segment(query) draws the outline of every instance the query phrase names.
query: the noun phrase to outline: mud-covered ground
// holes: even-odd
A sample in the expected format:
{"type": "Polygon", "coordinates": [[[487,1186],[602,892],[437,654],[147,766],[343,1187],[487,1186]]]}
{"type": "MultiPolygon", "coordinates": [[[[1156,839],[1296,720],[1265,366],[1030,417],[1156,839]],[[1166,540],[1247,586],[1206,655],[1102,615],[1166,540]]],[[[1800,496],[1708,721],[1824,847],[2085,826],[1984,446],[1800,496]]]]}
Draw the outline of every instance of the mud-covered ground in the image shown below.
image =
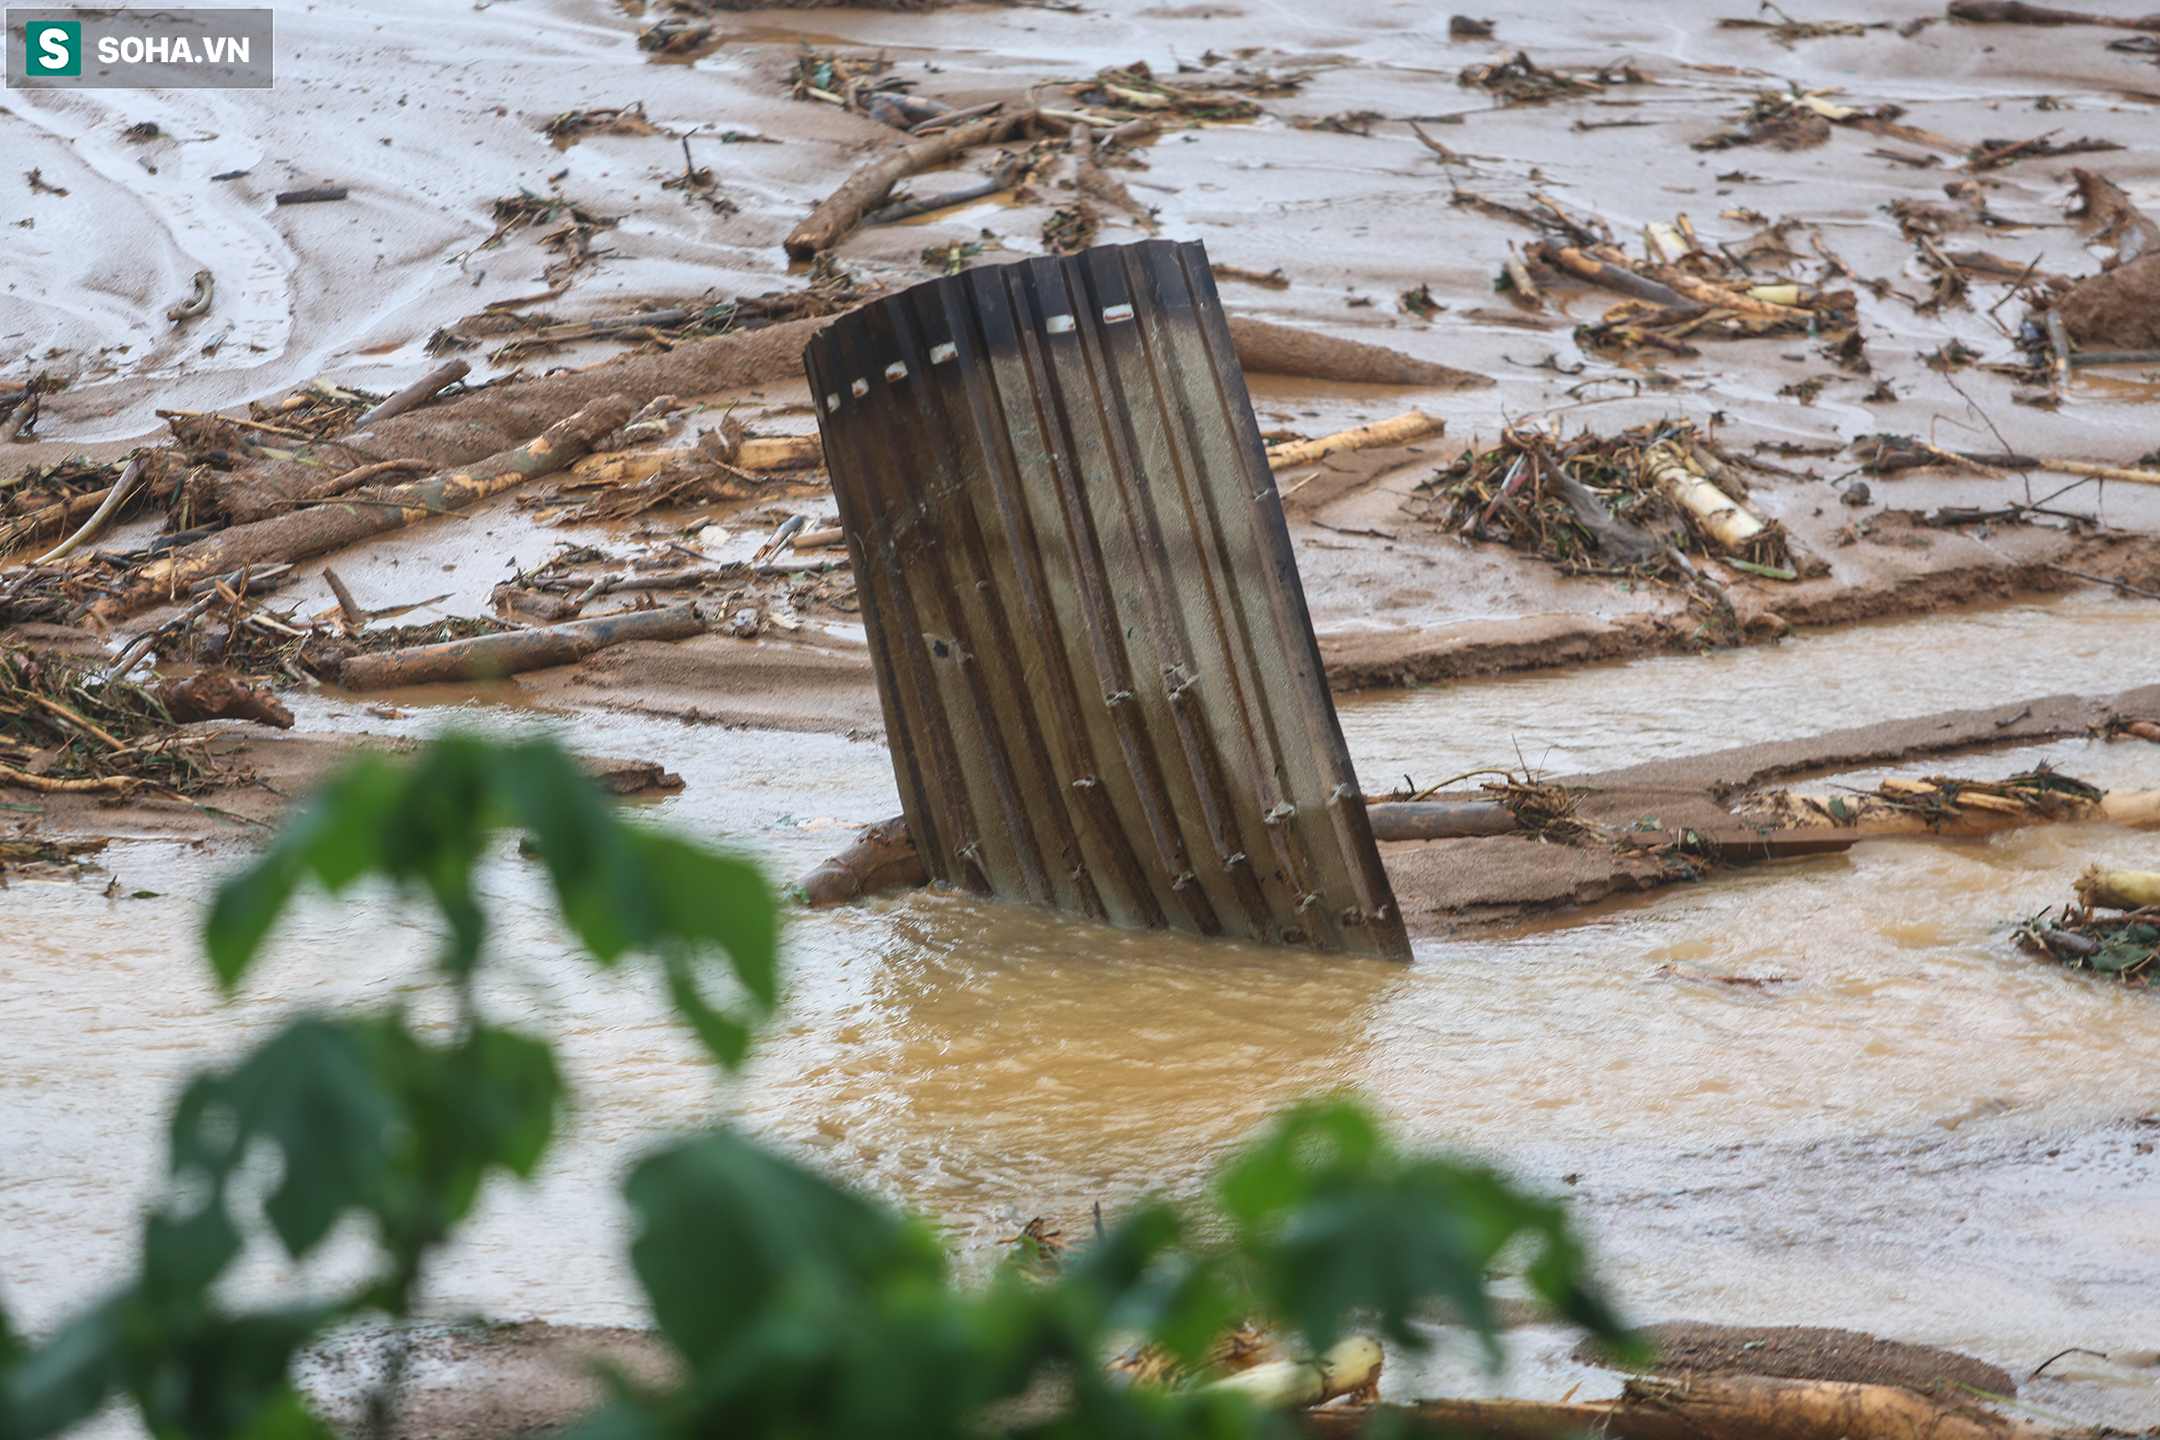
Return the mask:
{"type": "MultiPolygon", "coordinates": [[[[1910,0],[1795,15],[1853,33],[1780,34],[1748,5],[1554,5],[1458,39],[1438,10],[1394,2],[966,7],[929,13],[720,11],[688,54],[652,55],[636,39],[669,12],[580,0],[517,0],[459,11],[402,0],[282,12],[275,91],[8,93],[0,117],[11,172],[0,195],[10,246],[0,320],[7,379],[65,375],[25,437],[0,447],[0,480],[80,453],[103,460],[164,436],[157,410],[241,410],[317,379],[387,394],[440,363],[429,342],[497,306],[565,321],[805,292],[882,293],[943,272],[933,248],[980,265],[1042,251],[1046,225],[1078,199],[1054,164],[1030,190],[849,235],[817,276],[783,254],[786,232],[895,132],[844,107],[788,94],[800,55],[882,56],[915,93],[962,107],[1024,93],[1071,106],[1100,69],[1143,61],[1160,77],[1261,83],[1256,118],[1171,125],[1114,174],[1150,215],[1100,204],[1098,241],[1204,240],[1214,261],[1282,284],[1221,279],[1230,312],[1371,342],[1491,378],[1491,387],[1432,391],[1251,375],[1263,430],[1313,437],[1419,407],[1447,429],[1412,447],[1340,455],[1278,476],[1331,683],[1360,712],[1408,685],[1419,708],[1370,726],[1430,784],[1475,762],[1531,769],[1503,712],[1475,737],[1436,705],[1489,679],[1756,646],[1792,652],[1790,692],[1813,686],[1807,648],[1863,622],[1954,619],[2056,595],[2066,682],[2033,665],[2008,689],[1929,656],[1926,626],[1912,631],[1913,670],[1949,669],[1907,709],[1719,726],[1571,777],[1600,790],[1590,818],[1707,823],[1754,784],[2062,742],[2117,713],[2156,715],[2151,612],[2160,590],[2160,490],[2051,466],[2160,467],[2160,362],[2081,368],[2061,384],[2020,334],[2041,285],[2096,275],[2121,249],[2073,214],[2078,166],[2160,216],[2160,72],[2115,29],[1962,25],[1910,0]],[[1571,437],[1687,420],[1739,464],[1751,506],[1790,536],[1797,580],[1702,562],[1732,604],[1724,616],[1678,579],[1565,575],[1545,558],[1436,523],[1434,475],[1511,427],[1571,437]],[[1495,289],[1505,263],[1542,237],[1504,211],[1545,212],[1544,201],[1641,256],[1647,227],[1679,223],[1759,276],[1853,293],[1852,332],[1599,344],[1587,333],[1621,296],[1540,270],[1541,303],[1495,289]],[[524,191],[615,218],[574,266],[533,227],[489,245],[497,201],[524,191]],[[1903,130],[1838,123],[1807,148],[1728,144],[1763,97],[1805,95],[1903,130]],[[1517,56],[1593,84],[1547,104],[1509,104],[1458,76],[1517,56]],[[2018,461],[1866,475],[1860,437],[1886,433],[2018,461]],[[542,131],[564,113],[640,104],[639,123],[559,144],[542,131]],[[219,276],[211,313],[177,326],[163,317],[200,268],[219,276]],[[344,202],[277,207],[276,191],[346,185],[344,202]],[[2030,139],[2095,149],[1972,159],[2030,139]],[[686,152],[713,184],[680,186],[686,152]]],[[[2149,1139],[2160,1083],[2149,1056],[2040,1129],[1973,1132],[1899,1113],[1840,1135],[1540,1149],[1536,1106],[1460,1143],[1502,1148],[1572,1194],[1657,1316],[1838,1325],[1965,1347],[2024,1376],[2038,1329],[1955,1323],[1879,1275],[1953,1276],[1977,1308],[2015,1309],[2024,1284],[2064,1346],[2114,1336],[2030,1384],[2029,1399],[2125,1424],[2160,1420],[2150,1359],[2131,1342],[2160,1288],[2147,1215],[2160,1182],[2149,1139]],[[1956,1197],[1928,1192],[1938,1173],[1970,1178],[1956,1197]]],[[[851,825],[884,818],[890,796],[826,773],[842,740],[875,745],[883,725],[845,573],[694,593],[718,624],[692,640],[634,643],[499,682],[357,693],[283,675],[302,721],[291,735],[236,728],[220,743],[235,783],[184,800],[30,796],[45,834],[115,836],[125,861],[153,837],[236,856],[338,752],[425,735],[448,717],[542,713],[584,754],[635,755],[665,719],[700,753],[755,743],[761,788],[797,784],[851,825]]],[[[832,520],[830,497],[799,474],[740,495],[606,523],[573,519],[538,485],[328,557],[363,608],[420,607],[383,624],[491,614],[496,584],[560,555],[567,587],[673,553],[743,561],[786,515],[832,520]]],[[[1388,846],[1403,909],[1423,936],[1621,897],[1668,875],[1623,857],[1511,840],[1388,846]]],[[[693,397],[674,444],[733,416],[765,435],[813,429],[805,387],[787,375],[693,397]]],[[[176,613],[153,607],[103,631],[73,613],[13,626],[5,643],[99,658],[176,613]]],[[[621,341],[501,354],[498,334],[463,352],[477,382],[610,362],[621,341]]],[[[29,1219],[54,1228],[80,1186],[15,1154],[29,1219]]],[[[745,840],[733,789],[701,802],[696,776],[670,816],[722,839],[745,840]]],[[[288,620],[327,615],[338,602],[312,560],[267,599],[288,620]]],[[[1550,1336],[1514,1376],[1519,1393],[1561,1393],[1581,1369],[1550,1336]]],[[[993,160],[982,151],[900,187],[916,197],[975,181],[993,160]]],[[[139,546],[174,522],[152,513],[98,542],[139,546]]],[[[575,1323],[625,1318],[549,1296],[546,1318],[575,1323]]],[[[1477,1382],[1410,1366],[1389,1392],[1477,1382]]],[[[40,1266],[33,1315],[55,1315],[63,1276],[40,1266]]],[[[26,1084],[21,1099],[43,1127],[53,1094],[26,1084]]],[[[1892,688],[1901,666],[1876,656],[1864,673],[1892,688]]]]}

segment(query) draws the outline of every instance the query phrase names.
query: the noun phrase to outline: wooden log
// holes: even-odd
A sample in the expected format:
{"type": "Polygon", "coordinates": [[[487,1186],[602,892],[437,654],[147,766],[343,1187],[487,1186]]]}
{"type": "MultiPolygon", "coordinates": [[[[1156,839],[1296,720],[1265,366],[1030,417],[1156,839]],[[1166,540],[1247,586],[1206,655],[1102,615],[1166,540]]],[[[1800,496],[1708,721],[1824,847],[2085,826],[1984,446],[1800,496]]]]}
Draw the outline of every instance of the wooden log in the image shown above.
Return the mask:
{"type": "Polygon", "coordinates": [[[637,407],[618,393],[592,403],[525,444],[499,453],[468,470],[442,473],[365,498],[349,497],[232,528],[150,562],[126,590],[95,605],[93,615],[110,624],[184,592],[194,581],[253,562],[289,562],[331,550],[439,514],[453,512],[572,463],[596,441],[622,424],[637,407]]]}
{"type": "Polygon", "coordinates": [[[1308,463],[1337,452],[1402,445],[1442,434],[1445,422],[1413,409],[1403,415],[1311,440],[1271,446],[1267,453],[1270,467],[1277,470],[1308,463]]]}
{"type": "Polygon", "coordinates": [[[1413,801],[1373,803],[1366,808],[1375,841],[1417,841],[1508,834],[1518,829],[1516,816],[1501,803],[1482,801],[1413,801]]]}
{"type": "Polygon", "coordinates": [[[927,869],[908,831],[904,814],[866,828],[855,844],[820,863],[798,881],[795,888],[802,903],[809,908],[823,908],[865,896],[903,888],[920,888],[928,883],[927,869]]]}
{"type": "Polygon", "coordinates": [[[465,377],[471,371],[469,362],[459,358],[439,368],[412,385],[392,395],[362,415],[354,422],[357,429],[408,411],[424,403],[445,387],[465,377]]]}
{"type": "Polygon", "coordinates": [[[1558,1403],[1509,1400],[1422,1400],[1408,1405],[1316,1410],[1301,1417],[1308,1432],[1328,1440],[1377,1435],[1480,1437],[1484,1440],[1556,1440],[1585,1433],[1611,1440],[1882,1440],[2059,1440],[2085,1431],[2058,1430],[2000,1416],[1960,1398],[1938,1399],[1898,1386],[1717,1375],[1676,1382],[1634,1381],[1627,1396],[1614,1402],[1558,1403]]]}
{"type": "Polygon", "coordinates": [[[576,661],[608,646],[639,640],[676,640],[700,633],[706,628],[690,605],[631,612],[544,627],[346,658],[338,678],[349,689],[374,689],[430,682],[492,678],[576,661]]]}
{"type": "Polygon", "coordinates": [[[791,260],[808,260],[846,236],[868,211],[883,203],[897,181],[932,168],[973,147],[1005,138],[1014,123],[1013,116],[989,115],[905,144],[858,170],[785,238],[785,249],[791,260]]]}
{"type": "Polygon", "coordinates": [[[1538,257],[1552,267],[1595,285],[1671,310],[1697,312],[1705,308],[1701,303],[1658,281],[1642,275],[1628,268],[1601,260],[1576,247],[1562,245],[1548,238],[1537,247],[1538,257]]]}
{"type": "Polygon", "coordinates": [[[1953,0],[1948,7],[1949,18],[1969,23],[2014,24],[2043,27],[2086,25],[2145,30],[2160,30],[2160,14],[2140,18],[2118,17],[2056,9],[2015,0],[1953,0]]]}
{"type": "Polygon", "coordinates": [[[1395,350],[1248,318],[1228,317],[1227,321],[1240,368],[1248,373],[1269,374],[1354,383],[1445,389],[1484,388],[1494,383],[1489,377],[1416,358],[1395,350]]]}
{"type": "Polygon", "coordinates": [[[295,719],[289,710],[268,691],[249,685],[228,670],[211,666],[185,678],[163,680],[151,691],[174,721],[184,723],[216,719],[244,719],[281,729],[291,729],[295,719]]]}

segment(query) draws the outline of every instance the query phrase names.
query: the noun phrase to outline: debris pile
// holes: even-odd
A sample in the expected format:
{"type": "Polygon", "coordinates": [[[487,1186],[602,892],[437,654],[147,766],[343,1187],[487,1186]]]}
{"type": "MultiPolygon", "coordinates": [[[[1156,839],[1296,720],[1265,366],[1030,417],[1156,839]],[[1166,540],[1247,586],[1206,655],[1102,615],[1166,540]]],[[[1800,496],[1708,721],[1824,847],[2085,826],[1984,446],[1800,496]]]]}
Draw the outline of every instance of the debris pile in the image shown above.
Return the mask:
{"type": "Polygon", "coordinates": [[[274,699],[215,670],[147,686],[99,673],[59,656],[27,650],[0,651],[0,784],[47,793],[89,791],[125,793],[148,786],[171,793],[192,794],[225,777],[208,751],[215,736],[182,731],[185,721],[240,717],[289,728],[293,718],[274,699]]]}
{"type": "Polygon", "coordinates": [[[2045,911],[2019,925],[2013,934],[2021,947],[2075,969],[2088,969],[2138,987],[2152,987],[2160,976],[2160,873],[2104,869],[2095,865],[2076,880],[2077,901],[2057,911],[2045,911]],[[2125,912],[2114,915],[2096,914],[2103,909],[2125,912]]]}
{"type": "Polygon", "coordinates": [[[1747,513],[1744,488],[1732,466],[1688,424],[1656,423],[1605,438],[1586,431],[1571,438],[1511,426],[1491,449],[1470,449],[1416,487],[1410,509],[1443,530],[1537,554],[1567,573],[1702,581],[1701,571],[1685,558],[1689,554],[1716,557],[1745,574],[1788,581],[1798,576],[1793,551],[1780,526],[1747,513]]]}
{"type": "Polygon", "coordinates": [[[1838,827],[1879,832],[1973,833],[2013,825],[2074,822],[2098,818],[2131,818],[2128,802],[2143,796],[2110,796],[2085,781],[2060,774],[2046,764],[1998,781],[1978,781],[1940,775],[1918,779],[1887,777],[1873,790],[1814,796],[1781,789],[1755,797],[1738,814],[1750,823],[1779,828],[1838,827]]]}

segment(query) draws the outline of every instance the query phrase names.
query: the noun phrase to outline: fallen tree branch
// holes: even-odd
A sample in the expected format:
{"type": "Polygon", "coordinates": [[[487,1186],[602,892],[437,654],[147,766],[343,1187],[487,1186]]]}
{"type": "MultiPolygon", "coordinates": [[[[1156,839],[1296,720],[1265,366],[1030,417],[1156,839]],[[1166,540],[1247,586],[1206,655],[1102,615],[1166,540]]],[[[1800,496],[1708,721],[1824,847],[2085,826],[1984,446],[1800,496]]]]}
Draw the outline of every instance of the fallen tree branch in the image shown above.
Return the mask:
{"type": "Polygon", "coordinates": [[[882,203],[899,180],[932,168],[973,147],[1003,139],[1010,131],[1017,117],[992,115],[960,124],[938,134],[908,143],[859,169],[785,238],[785,249],[791,260],[808,260],[839,241],[858,224],[866,213],[882,203]]]}
{"type": "Polygon", "coordinates": [[[1287,443],[1268,448],[1267,455],[1271,469],[1279,470],[1318,460],[1327,455],[1340,452],[1403,445],[1442,434],[1445,423],[1413,408],[1403,415],[1311,440],[1287,443]]]}
{"type": "Polygon", "coordinates": [[[552,626],[351,657],[343,661],[338,678],[347,688],[372,689],[439,681],[484,679],[574,662],[603,648],[636,640],[674,640],[701,633],[706,627],[689,605],[630,612],[552,626]]]}
{"type": "Polygon", "coordinates": [[[405,526],[428,515],[453,512],[570,464],[595,442],[622,424],[637,407],[618,393],[590,404],[524,445],[500,453],[468,470],[443,473],[360,500],[333,501],[297,512],[234,527],[150,562],[126,590],[97,603],[91,613],[110,624],[181,593],[195,581],[254,561],[290,562],[346,546],[366,537],[405,526]]]}
{"type": "Polygon", "coordinates": [[[458,358],[439,368],[412,385],[392,395],[360,416],[354,423],[354,429],[362,429],[375,422],[406,412],[424,403],[445,387],[464,378],[470,371],[469,362],[458,358]]]}
{"type": "Polygon", "coordinates": [[[0,763],[0,784],[46,793],[112,792],[125,794],[148,783],[136,777],[112,776],[65,780],[32,775],[0,763]]]}

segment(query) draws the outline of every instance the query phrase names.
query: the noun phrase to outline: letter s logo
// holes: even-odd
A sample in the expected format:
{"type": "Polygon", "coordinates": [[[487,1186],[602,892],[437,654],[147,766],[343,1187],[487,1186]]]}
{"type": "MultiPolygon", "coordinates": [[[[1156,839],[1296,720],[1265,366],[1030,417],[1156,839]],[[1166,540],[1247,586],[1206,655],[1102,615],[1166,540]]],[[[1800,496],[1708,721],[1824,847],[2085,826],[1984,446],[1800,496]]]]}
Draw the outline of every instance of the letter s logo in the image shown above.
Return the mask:
{"type": "Polygon", "coordinates": [[[67,69],[71,58],[68,47],[66,32],[49,28],[37,37],[43,54],[43,65],[48,69],[56,71],[67,69]]]}

